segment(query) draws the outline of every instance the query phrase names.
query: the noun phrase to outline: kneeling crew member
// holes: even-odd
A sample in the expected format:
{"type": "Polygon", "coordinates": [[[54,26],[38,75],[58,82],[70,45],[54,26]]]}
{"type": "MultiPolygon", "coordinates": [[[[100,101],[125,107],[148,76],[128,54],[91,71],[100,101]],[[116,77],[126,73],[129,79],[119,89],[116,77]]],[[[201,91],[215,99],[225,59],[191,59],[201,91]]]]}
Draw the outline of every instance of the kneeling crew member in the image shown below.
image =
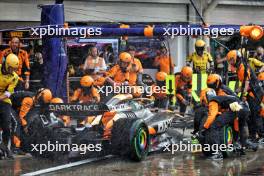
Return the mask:
{"type": "MultiPolygon", "coordinates": [[[[64,122],[64,126],[70,126],[71,121],[70,116],[63,115],[59,115],[59,118],[64,122]]],[[[60,104],[65,102],[60,98],[56,97],[55,98],[51,98],[53,99],[49,102],[52,104],[60,104]]]]}
{"type": "Polygon", "coordinates": [[[76,89],[74,92],[72,97],[71,98],[71,102],[86,103],[91,102],[96,103],[100,102],[100,94],[99,94],[97,89],[93,86],[94,82],[93,78],[92,77],[87,75],[88,76],[83,76],[80,81],[81,88],[76,89]]]}
{"type": "Polygon", "coordinates": [[[157,72],[156,75],[156,82],[153,86],[152,84],[152,96],[153,96],[155,100],[154,105],[154,107],[165,109],[168,109],[169,103],[169,98],[167,94],[166,93],[166,89],[163,89],[167,87],[165,87],[167,74],[164,72],[157,72]]]}
{"type": "Polygon", "coordinates": [[[21,123],[21,124],[23,128],[25,133],[28,133],[28,126],[26,117],[30,110],[32,110],[36,105],[42,106],[50,102],[52,98],[52,94],[50,90],[48,89],[40,88],[34,96],[29,96],[29,95],[26,97],[21,101],[21,105],[19,109],[19,116],[21,123]]]}
{"type": "MultiPolygon", "coordinates": [[[[211,74],[208,76],[207,83],[207,87],[210,88],[214,89],[216,91],[216,95],[219,96],[232,96],[238,98],[236,99],[240,98],[229,88],[223,84],[222,83],[222,79],[220,75],[216,74],[211,74]]],[[[239,117],[241,118],[236,117],[234,120],[234,124],[235,138],[238,139],[238,135],[240,136],[240,140],[242,145],[245,146],[246,144],[246,138],[244,128],[246,124],[246,119],[247,119],[249,114],[244,114],[244,116],[239,117]]],[[[242,107],[248,111],[249,111],[248,106],[243,102],[241,102],[242,107]]]]}
{"type": "Polygon", "coordinates": [[[183,117],[184,116],[186,109],[187,105],[189,105],[191,101],[192,83],[192,68],[188,66],[184,66],[186,67],[183,67],[179,75],[176,75],[175,78],[176,96],[180,106],[180,113],[183,117]]]}
{"type": "MultiPolygon", "coordinates": [[[[26,91],[17,91],[13,93],[10,98],[12,102],[12,113],[11,113],[13,120],[14,118],[12,125],[12,132],[13,132],[12,136],[13,140],[12,143],[15,147],[14,149],[13,147],[13,152],[17,154],[24,154],[24,153],[21,149],[22,138],[23,134],[21,130],[22,130],[22,126],[21,122],[22,123],[19,117],[19,114],[22,102],[24,98],[28,97],[32,97],[36,94],[34,92],[26,91]]],[[[25,129],[27,128],[23,128],[25,129]]],[[[24,127],[26,126],[23,126],[24,127]]]]}
{"type": "MultiPolygon", "coordinates": [[[[226,125],[230,125],[232,126],[234,125],[234,121],[236,117],[241,118],[243,118],[249,114],[249,109],[241,105],[241,101],[236,97],[230,96],[216,96],[216,94],[214,91],[210,91],[210,92],[206,94],[207,101],[209,102],[208,111],[208,115],[206,120],[201,131],[201,134],[205,132],[206,130],[210,129],[210,132],[215,133],[213,141],[214,145],[215,144],[221,145],[220,138],[220,137],[218,133],[220,129],[226,125]]],[[[222,153],[220,152],[215,155],[211,158],[214,159],[221,158],[222,157],[222,153]]],[[[240,139],[241,144],[243,149],[245,149],[246,145],[245,141],[244,139],[240,139]]],[[[245,128],[243,127],[241,126],[241,128],[245,128]]]]}
{"type": "Polygon", "coordinates": [[[130,65],[131,61],[132,63],[132,58],[130,54],[126,52],[122,52],[119,56],[119,63],[114,66],[106,73],[107,78],[106,80],[111,83],[110,84],[114,86],[114,85],[119,86],[124,85],[128,85],[130,80],[129,75],[130,77],[129,71],[131,66],[130,65]]]}

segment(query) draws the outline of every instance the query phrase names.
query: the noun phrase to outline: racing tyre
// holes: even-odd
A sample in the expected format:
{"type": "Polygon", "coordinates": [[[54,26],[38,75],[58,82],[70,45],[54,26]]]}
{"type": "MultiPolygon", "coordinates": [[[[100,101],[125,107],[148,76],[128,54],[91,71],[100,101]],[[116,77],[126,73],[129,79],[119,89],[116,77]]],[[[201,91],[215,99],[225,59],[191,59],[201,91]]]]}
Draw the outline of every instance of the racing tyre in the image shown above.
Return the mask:
{"type": "Polygon", "coordinates": [[[54,146],[57,142],[59,145],[62,144],[66,147],[65,148],[61,150],[61,149],[57,150],[59,151],[49,152],[50,157],[54,160],[59,161],[67,161],[68,159],[68,153],[71,151],[69,150],[71,145],[72,130],[69,128],[60,128],[56,129],[56,128],[52,130],[53,132],[50,140],[53,145],[54,143],[54,146]]]}
{"type": "Polygon", "coordinates": [[[211,129],[210,129],[206,132],[204,144],[203,142],[203,150],[202,150],[204,155],[207,156],[211,156],[213,152],[212,150],[204,150],[205,144],[209,144],[211,146],[214,144],[215,138],[220,138],[221,145],[224,144],[226,148],[226,150],[222,150],[223,155],[224,157],[228,157],[232,156],[233,152],[233,149],[231,149],[227,146],[232,145],[233,145],[233,132],[232,127],[228,126],[224,126],[224,127],[218,130],[219,131],[214,131],[211,129]],[[215,136],[218,135],[220,136],[215,136]]]}
{"type": "Polygon", "coordinates": [[[221,144],[225,144],[225,145],[227,148],[225,151],[222,151],[224,157],[228,157],[232,156],[233,152],[233,148],[231,149],[228,148],[228,147],[229,145],[233,145],[234,141],[233,140],[233,131],[232,127],[228,126],[226,126],[222,128],[221,132],[222,136],[221,137],[222,141],[221,144]]]}
{"type": "Polygon", "coordinates": [[[29,152],[35,156],[38,156],[38,153],[33,151],[32,150],[31,152],[32,148],[31,144],[32,145],[38,144],[40,139],[44,139],[43,138],[40,133],[42,131],[42,127],[40,122],[38,118],[39,118],[39,115],[37,113],[34,113],[30,114],[30,120],[26,120],[28,121],[28,134],[24,134],[22,137],[22,147],[23,151],[28,152],[29,152]]]}
{"type": "Polygon", "coordinates": [[[123,156],[127,156],[131,159],[135,161],[140,161],[144,159],[147,155],[149,150],[150,139],[147,125],[140,119],[135,119],[124,118],[117,120],[114,124],[112,130],[112,135],[111,139],[112,153],[115,154],[123,156]]]}
{"type": "Polygon", "coordinates": [[[50,141],[52,136],[53,132],[50,128],[44,128],[41,121],[38,116],[37,118],[34,119],[30,125],[29,123],[28,132],[29,130],[28,141],[29,148],[30,150],[27,152],[29,152],[35,157],[42,157],[47,158],[51,156],[49,152],[46,151],[42,152],[34,150],[32,150],[33,149],[31,145],[44,145],[48,146],[48,141],[50,141]]]}

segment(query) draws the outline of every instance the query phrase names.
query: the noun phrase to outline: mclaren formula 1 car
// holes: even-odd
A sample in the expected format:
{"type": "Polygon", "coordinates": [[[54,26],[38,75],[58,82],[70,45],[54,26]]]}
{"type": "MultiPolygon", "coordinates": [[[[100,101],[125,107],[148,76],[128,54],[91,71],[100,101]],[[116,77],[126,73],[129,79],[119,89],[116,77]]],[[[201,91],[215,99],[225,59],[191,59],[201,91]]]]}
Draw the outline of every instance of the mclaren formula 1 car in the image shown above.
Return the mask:
{"type": "Polygon", "coordinates": [[[153,101],[145,98],[132,99],[132,95],[129,94],[125,95],[116,95],[105,104],[49,104],[45,110],[39,110],[31,111],[27,118],[29,122],[28,132],[28,136],[23,139],[24,143],[23,148],[35,156],[53,158],[74,159],[86,157],[96,157],[109,154],[118,155],[128,157],[133,160],[140,161],[150,152],[162,150],[166,146],[174,143],[174,139],[168,134],[168,130],[171,126],[174,115],[168,112],[158,112],[152,111],[153,101]],[[71,126],[65,127],[60,117],[65,116],[71,116],[71,126]],[[78,123],[88,118],[93,119],[88,123],[81,125],[78,123]],[[40,147],[46,145],[46,150],[40,151],[40,147]],[[48,150],[49,145],[51,149],[48,150]]]}

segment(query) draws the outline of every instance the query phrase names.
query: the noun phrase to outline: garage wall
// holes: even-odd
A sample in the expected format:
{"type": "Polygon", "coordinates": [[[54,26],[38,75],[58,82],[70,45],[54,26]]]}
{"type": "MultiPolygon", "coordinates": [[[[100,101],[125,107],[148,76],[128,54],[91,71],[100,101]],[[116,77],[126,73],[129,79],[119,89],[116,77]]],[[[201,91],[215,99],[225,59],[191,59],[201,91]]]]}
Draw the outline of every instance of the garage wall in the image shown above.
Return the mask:
{"type": "MultiPolygon", "coordinates": [[[[65,1],[65,13],[66,21],[89,21],[104,22],[115,21],[138,22],[169,22],[186,21],[186,7],[184,4],[166,3],[142,3],[138,2],[134,3],[128,2],[120,3],[122,2],[108,2],[74,1],[65,1]]],[[[0,1],[0,21],[40,21],[40,16],[41,10],[37,8],[38,4],[51,4],[55,1],[36,0],[26,1],[4,2],[0,1]]]]}
{"type": "Polygon", "coordinates": [[[208,19],[209,19],[208,23],[211,24],[239,24],[241,25],[251,23],[259,24],[263,24],[264,20],[264,6],[243,6],[225,5],[218,5],[210,14],[208,19]]]}
{"type": "Polygon", "coordinates": [[[67,21],[106,21],[141,22],[169,22],[186,21],[186,6],[179,4],[162,4],[156,5],[158,4],[144,3],[112,3],[106,2],[102,3],[102,2],[98,3],[90,2],[91,3],[80,2],[73,5],[68,5],[71,3],[65,2],[65,12],[67,21]]]}
{"type": "Polygon", "coordinates": [[[37,8],[38,3],[39,4],[48,3],[54,3],[54,1],[41,1],[35,0],[37,1],[30,0],[32,1],[21,1],[11,2],[13,1],[7,2],[1,2],[0,0],[0,21],[40,21],[40,14],[41,10],[37,8]]]}
{"type": "MultiPolygon", "coordinates": [[[[99,1],[64,1],[65,13],[65,20],[68,22],[86,22],[90,21],[99,22],[182,22],[187,21],[187,6],[185,0],[148,0],[144,1],[136,0],[126,0],[122,2],[118,0],[108,1],[99,1]]],[[[15,0],[13,1],[0,1],[0,29],[12,28],[24,26],[39,25],[41,9],[37,8],[38,4],[53,4],[55,1],[37,0],[15,0]]],[[[170,41],[171,52],[174,62],[177,66],[176,71],[183,65],[186,53],[186,43],[187,37],[177,37],[170,41]]]]}

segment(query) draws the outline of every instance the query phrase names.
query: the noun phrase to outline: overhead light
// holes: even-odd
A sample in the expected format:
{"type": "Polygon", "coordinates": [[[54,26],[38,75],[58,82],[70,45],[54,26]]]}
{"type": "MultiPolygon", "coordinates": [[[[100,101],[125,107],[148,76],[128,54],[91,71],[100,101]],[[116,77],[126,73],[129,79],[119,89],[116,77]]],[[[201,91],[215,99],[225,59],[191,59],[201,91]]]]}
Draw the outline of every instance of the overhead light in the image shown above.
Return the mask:
{"type": "Polygon", "coordinates": [[[258,40],[262,38],[264,33],[263,30],[264,29],[260,26],[259,26],[253,25],[255,26],[241,26],[240,29],[240,35],[246,37],[247,37],[253,40],[258,40]]]}
{"type": "Polygon", "coordinates": [[[259,26],[254,26],[251,30],[250,34],[250,38],[253,40],[258,40],[262,38],[263,36],[263,28],[259,26]]]}

